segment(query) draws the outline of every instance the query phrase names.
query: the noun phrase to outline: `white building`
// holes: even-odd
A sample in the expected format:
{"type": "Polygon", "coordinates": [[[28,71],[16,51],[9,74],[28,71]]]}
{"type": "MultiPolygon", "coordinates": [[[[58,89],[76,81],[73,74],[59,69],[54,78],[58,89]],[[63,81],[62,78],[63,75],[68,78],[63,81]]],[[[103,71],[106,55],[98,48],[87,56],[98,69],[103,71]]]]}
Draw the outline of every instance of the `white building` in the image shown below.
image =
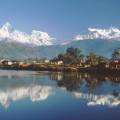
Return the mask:
{"type": "Polygon", "coordinates": [[[58,66],[59,65],[63,64],[63,61],[57,61],[58,66]]]}
{"type": "Polygon", "coordinates": [[[43,62],[48,63],[51,61],[47,59],[43,62]]]}

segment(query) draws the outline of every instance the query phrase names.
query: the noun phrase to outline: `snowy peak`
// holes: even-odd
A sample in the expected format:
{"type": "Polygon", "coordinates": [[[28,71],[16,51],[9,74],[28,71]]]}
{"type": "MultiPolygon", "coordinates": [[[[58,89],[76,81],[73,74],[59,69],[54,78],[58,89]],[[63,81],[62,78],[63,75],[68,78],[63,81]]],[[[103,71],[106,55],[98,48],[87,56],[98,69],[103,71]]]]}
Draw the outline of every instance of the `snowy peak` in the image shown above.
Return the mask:
{"type": "Polygon", "coordinates": [[[9,32],[10,32],[10,33],[14,31],[14,29],[10,23],[8,22],[6,22],[2,27],[1,29],[4,31],[9,32]]]}
{"type": "Polygon", "coordinates": [[[52,42],[53,38],[52,38],[45,32],[44,32],[33,30],[31,34],[30,39],[33,44],[44,45],[44,44],[48,45],[52,45],[52,42]]]}
{"type": "Polygon", "coordinates": [[[36,46],[47,45],[52,45],[53,43],[53,41],[54,39],[50,37],[48,33],[39,31],[33,30],[30,35],[24,32],[19,31],[14,29],[10,23],[8,22],[0,28],[0,41],[4,41],[2,40],[9,42],[18,42],[24,44],[28,44],[36,46]]]}
{"type": "Polygon", "coordinates": [[[92,28],[88,28],[88,33],[86,34],[81,35],[83,34],[80,34],[75,37],[75,40],[79,40],[90,39],[99,39],[114,40],[120,40],[120,29],[113,27],[108,28],[110,29],[102,29],[92,28]]]}

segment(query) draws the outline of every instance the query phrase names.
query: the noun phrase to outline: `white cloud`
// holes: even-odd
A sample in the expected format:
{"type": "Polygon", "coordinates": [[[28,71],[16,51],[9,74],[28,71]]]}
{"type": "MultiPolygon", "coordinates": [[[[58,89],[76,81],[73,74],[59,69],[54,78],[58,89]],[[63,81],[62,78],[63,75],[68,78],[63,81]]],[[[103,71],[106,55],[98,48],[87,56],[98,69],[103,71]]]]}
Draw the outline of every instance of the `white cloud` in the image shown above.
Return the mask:
{"type": "Polygon", "coordinates": [[[0,28],[0,40],[6,40],[8,42],[19,42],[25,44],[38,45],[36,46],[43,45],[51,45],[53,44],[53,40],[55,40],[51,37],[50,37],[48,33],[39,31],[33,30],[30,35],[24,32],[21,32],[17,30],[16,31],[8,21],[7,23],[0,28]]]}
{"type": "Polygon", "coordinates": [[[104,29],[92,28],[88,28],[88,33],[86,34],[80,34],[75,37],[75,40],[79,40],[92,39],[104,39],[109,40],[113,39],[116,40],[120,40],[120,29],[113,27],[112,27],[108,29],[104,29]]]}

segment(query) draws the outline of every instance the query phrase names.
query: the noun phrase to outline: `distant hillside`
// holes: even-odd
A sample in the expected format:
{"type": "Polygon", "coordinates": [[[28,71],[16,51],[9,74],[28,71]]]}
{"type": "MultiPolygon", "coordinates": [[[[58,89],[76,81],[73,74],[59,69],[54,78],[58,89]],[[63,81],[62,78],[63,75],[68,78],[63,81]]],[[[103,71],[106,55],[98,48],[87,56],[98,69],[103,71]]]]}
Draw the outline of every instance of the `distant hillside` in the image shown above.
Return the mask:
{"type": "Polygon", "coordinates": [[[92,51],[96,53],[97,54],[102,55],[108,57],[110,57],[112,53],[114,50],[115,49],[120,47],[120,41],[112,40],[105,40],[99,39],[96,39],[92,40],[86,40],[76,41],[69,44],[68,46],[71,46],[79,48],[83,51],[84,54],[87,54],[92,51]]]}
{"type": "Polygon", "coordinates": [[[31,46],[13,42],[0,42],[0,57],[13,58],[26,58],[41,57],[41,58],[45,57],[50,58],[55,56],[61,53],[65,52],[66,49],[71,46],[76,47],[81,49],[86,56],[90,51],[96,52],[94,53],[108,57],[110,57],[114,49],[120,47],[120,41],[110,40],[112,41],[106,40],[97,39],[95,40],[87,40],[75,41],[70,43],[66,45],[59,45],[43,46],[39,46],[33,47],[31,46]]]}

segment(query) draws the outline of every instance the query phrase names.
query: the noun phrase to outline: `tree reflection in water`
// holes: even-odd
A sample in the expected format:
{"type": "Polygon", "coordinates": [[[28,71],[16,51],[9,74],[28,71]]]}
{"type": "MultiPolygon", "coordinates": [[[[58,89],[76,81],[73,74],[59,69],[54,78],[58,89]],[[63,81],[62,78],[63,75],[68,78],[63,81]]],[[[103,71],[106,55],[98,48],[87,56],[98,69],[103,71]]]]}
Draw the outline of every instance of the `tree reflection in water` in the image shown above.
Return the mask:
{"type": "MultiPolygon", "coordinates": [[[[116,85],[118,86],[120,83],[120,76],[113,76],[109,75],[109,76],[99,74],[95,74],[81,73],[82,74],[78,73],[63,73],[57,72],[59,73],[50,73],[49,76],[51,80],[57,80],[57,83],[59,87],[64,87],[69,91],[81,91],[82,88],[85,87],[89,90],[86,92],[91,93],[95,92],[97,88],[98,88],[107,82],[109,82],[113,85],[115,86],[116,85]]],[[[115,93],[115,90],[113,90],[113,93],[115,93]]]]}
{"type": "MultiPolygon", "coordinates": [[[[42,72],[14,71],[1,71],[0,78],[0,104],[6,108],[8,108],[12,102],[28,99],[32,101],[33,102],[41,101],[45,101],[54,93],[58,92],[58,93],[54,95],[58,95],[61,94],[61,92],[59,93],[60,88],[67,88],[64,90],[66,90],[71,93],[72,96],[79,99],[84,99],[87,101],[87,105],[99,105],[118,106],[120,103],[120,76],[102,75],[98,74],[94,74],[82,73],[83,74],[77,73],[64,73],[60,72],[56,73],[52,72],[42,72]],[[57,85],[59,90],[57,92],[56,84],[57,83],[57,85]],[[51,80],[57,81],[56,82],[52,82],[51,80]]],[[[62,92],[62,94],[64,94],[64,92],[62,92]]]]}
{"type": "Polygon", "coordinates": [[[78,73],[60,73],[52,74],[52,73],[49,75],[51,80],[56,80],[59,87],[67,88],[66,89],[66,90],[71,92],[71,94],[73,94],[75,98],[83,100],[85,100],[87,105],[104,105],[111,106],[111,107],[120,105],[120,86],[119,88],[120,82],[120,76],[103,75],[99,74],[90,74],[86,73],[82,74],[78,73]]]}

